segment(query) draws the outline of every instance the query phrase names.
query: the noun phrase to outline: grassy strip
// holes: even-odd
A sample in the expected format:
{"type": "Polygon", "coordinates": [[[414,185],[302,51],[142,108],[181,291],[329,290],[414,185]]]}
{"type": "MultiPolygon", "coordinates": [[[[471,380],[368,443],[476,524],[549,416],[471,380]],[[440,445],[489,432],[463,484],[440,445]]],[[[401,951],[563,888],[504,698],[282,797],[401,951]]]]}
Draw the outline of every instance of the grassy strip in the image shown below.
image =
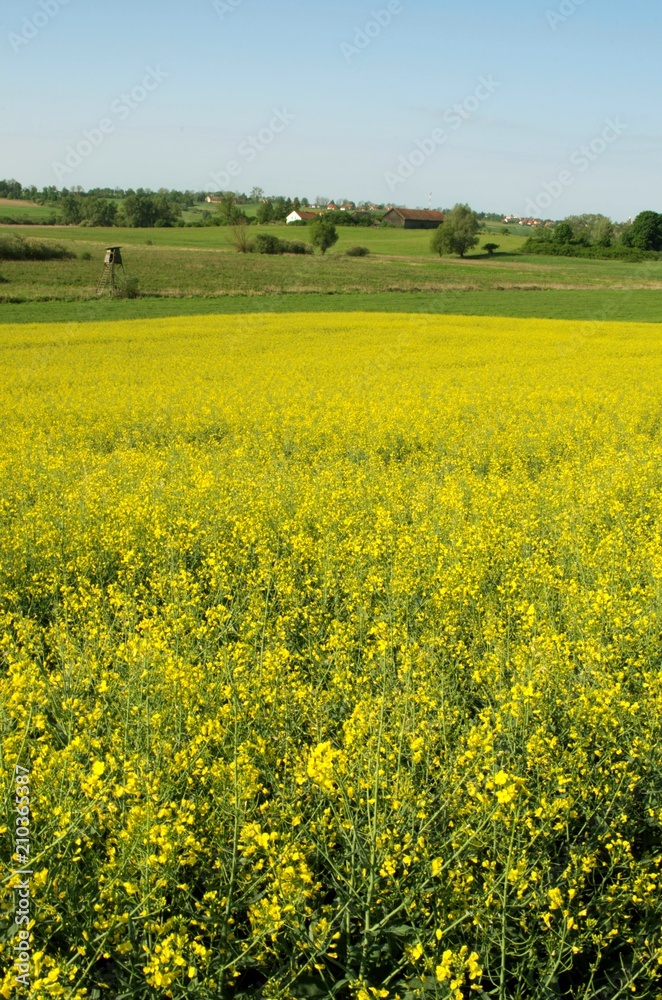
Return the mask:
{"type": "Polygon", "coordinates": [[[118,319],[146,319],[171,316],[278,312],[354,312],[358,311],[507,316],[533,318],[661,322],[662,318],[662,291],[658,290],[597,290],[479,291],[436,293],[392,293],[358,294],[350,293],[225,296],[214,298],[146,298],[135,300],[105,300],[34,302],[0,305],[0,323],[89,322],[118,319]]]}

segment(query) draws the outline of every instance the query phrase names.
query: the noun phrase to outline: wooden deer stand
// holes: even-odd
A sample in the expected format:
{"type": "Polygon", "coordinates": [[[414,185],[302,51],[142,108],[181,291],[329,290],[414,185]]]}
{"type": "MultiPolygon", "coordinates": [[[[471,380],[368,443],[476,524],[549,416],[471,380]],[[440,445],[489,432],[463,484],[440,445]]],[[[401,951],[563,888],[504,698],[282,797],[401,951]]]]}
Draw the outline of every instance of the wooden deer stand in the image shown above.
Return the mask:
{"type": "Polygon", "coordinates": [[[115,246],[106,248],[104,264],[104,268],[97,287],[96,294],[101,294],[108,290],[110,297],[114,297],[118,291],[118,284],[121,288],[126,282],[126,274],[123,263],[120,246],[115,246]]]}

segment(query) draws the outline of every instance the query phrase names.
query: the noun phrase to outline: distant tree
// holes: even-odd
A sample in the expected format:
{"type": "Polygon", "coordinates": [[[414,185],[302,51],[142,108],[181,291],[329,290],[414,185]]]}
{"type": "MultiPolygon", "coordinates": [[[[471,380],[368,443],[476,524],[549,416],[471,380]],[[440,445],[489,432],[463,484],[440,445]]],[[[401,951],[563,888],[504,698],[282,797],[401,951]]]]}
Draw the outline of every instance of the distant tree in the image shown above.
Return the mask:
{"type": "Polygon", "coordinates": [[[303,198],[302,198],[300,203],[302,208],[308,208],[310,204],[309,200],[305,197],[303,198]]]}
{"type": "Polygon", "coordinates": [[[553,232],[553,238],[554,242],[562,244],[572,244],[575,240],[575,235],[573,227],[567,222],[560,222],[555,228],[553,232]]]}
{"type": "Polygon", "coordinates": [[[575,239],[579,244],[589,246],[593,245],[604,246],[610,246],[613,239],[613,224],[609,218],[601,214],[586,214],[570,216],[562,221],[573,227],[575,239]],[[605,242],[609,235],[609,243],[605,242]]]}
{"type": "Polygon", "coordinates": [[[76,225],[81,223],[84,217],[83,204],[83,199],[78,196],[69,194],[62,199],[60,205],[62,221],[65,225],[76,225]]]}
{"type": "Polygon", "coordinates": [[[631,226],[622,236],[622,241],[624,245],[647,251],[662,251],[662,215],[652,211],[644,211],[637,216],[631,226]]]}
{"type": "Polygon", "coordinates": [[[320,249],[322,255],[336,243],[339,237],[333,222],[322,216],[316,219],[311,223],[309,228],[312,245],[320,249]]]}
{"type": "Polygon", "coordinates": [[[156,226],[169,227],[177,222],[181,214],[179,206],[170,202],[164,195],[155,195],[139,190],[135,193],[131,193],[125,198],[119,213],[118,222],[132,228],[150,228],[156,226]]]}
{"type": "Polygon", "coordinates": [[[14,179],[0,181],[0,197],[13,200],[20,200],[23,195],[22,185],[14,179]]]}
{"type": "Polygon", "coordinates": [[[603,217],[594,226],[590,235],[591,240],[594,245],[602,247],[609,247],[613,244],[614,236],[614,226],[610,219],[603,217]]]}
{"type": "Polygon", "coordinates": [[[292,200],[283,196],[279,196],[273,200],[273,215],[274,221],[284,221],[294,208],[294,204],[292,200]]]}
{"type": "Polygon", "coordinates": [[[133,228],[148,228],[153,226],[155,221],[154,208],[151,197],[132,193],[125,198],[121,208],[120,215],[121,222],[128,227],[133,228]]]}
{"type": "Polygon", "coordinates": [[[232,192],[227,192],[222,195],[218,208],[219,221],[221,225],[235,225],[243,219],[246,219],[245,213],[237,206],[235,194],[232,192]]]}
{"type": "Polygon", "coordinates": [[[480,228],[480,223],[475,212],[466,204],[456,204],[452,210],[447,214],[444,222],[435,232],[431,241],[431,249],[441,256],[445,253],[453,253],[463,257],[468,250],[476,246],[479,240],[477,234],[480,228]]]}
{"type": "Polygon", "coordinates": [[[500,245],[490,242],[483,245],[483,247],[487,252],[490,257],[494,255],[494,253],[499,247],[500,245]]]}
{"type": "Polygon", "coordinates": [[[89,226],[100,227],[112,227],[116,224],[118,211],[116,203],[99,198],[94,197],[85,199],[84,210],[84,216],[89,226]]]}
{"type": "Polygon", "coordinates": [[[266,224],[274,220],[274,210],[272,200],[262,201],[257,210],[256,217],[259,224],[266,224]]]}
{"type": "Polygon", "coordinates": [[[264,195],[264,191],[261,187],[255,186],[251,189],[250,198],[250,203],[259,203],[263,201],[264,195]]]}

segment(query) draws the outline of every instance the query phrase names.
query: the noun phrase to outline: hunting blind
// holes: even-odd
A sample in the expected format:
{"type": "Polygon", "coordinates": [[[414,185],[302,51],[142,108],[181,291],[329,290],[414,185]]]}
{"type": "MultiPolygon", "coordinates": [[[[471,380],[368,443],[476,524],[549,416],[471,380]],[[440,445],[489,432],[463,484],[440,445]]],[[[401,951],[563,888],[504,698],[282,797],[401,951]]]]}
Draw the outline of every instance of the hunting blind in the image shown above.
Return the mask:
{"type": "Polygon", "coordinates": [[[100,294],[107,290],[112,298],[117,294],[118,285],[122,286],[126,284],[126,274],[123,263],[121,252],[121,246],[113,246],[106,249],[104,264],[104,268],[97,287],[97,294],[100,294]]]}

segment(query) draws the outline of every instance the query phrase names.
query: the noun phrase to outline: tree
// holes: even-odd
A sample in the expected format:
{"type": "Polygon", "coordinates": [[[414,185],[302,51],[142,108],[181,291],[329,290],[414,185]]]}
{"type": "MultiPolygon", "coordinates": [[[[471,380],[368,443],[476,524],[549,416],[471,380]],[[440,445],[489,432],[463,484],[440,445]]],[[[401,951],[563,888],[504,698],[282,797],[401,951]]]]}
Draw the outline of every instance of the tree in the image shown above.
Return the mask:
{"type": "Polygon", "coordinates": [[[232,225],[232,231],[231,240],[238,253],[248,253],[251,249],[251,242],[248,233],[249,227],[245,218],[232,225]]]}
{"type": "Polygon", "coordinates": [[[111,227],[115,226],[117,219],[117,205],[113,202],[98,198],[93,197],[86,199],[84,206],[84,214],[88,225],[95,227],[111,227]]]}
{"type": "Polygon", "coordinates": [[[221,225],[235,225],[247,217],[238,207],[236,203],[236,198],[234,192],[227,192],[222,195],[221,200],[218,206],[218,211],[221,225]]]}
{"type": "Polygon", "coordinates": [[[261,187],[255,186],[251,189],[250,198],[250,203],[259,203],[263,201],[264,195],[264,191],[261,187]]]}
{"type": "Polygon", "coordinates": [[[61,204],[62,222],[66,225],[78,225],[84,218],[82,199],[74,195],[67,195],[62,199],[61,204]]]}
{"type": "Polygon", "coordinates": [[[610,219],[602,214],[585,214],[567,217],[563,222],[572,226],[575,236],[575,241],[588,245],[609,246],[613,237],[613,227],[610,219]],[[609,235],[609,242],[604,242],[609,235]],[[586,238],[582,242],[582,237],[586,238]]]}
{"type": "Polygon", "coordinates": [[[637,248],[646,251],[662,251],[662,215],[652,211],[644,211],[637,216],[629,229],[623,234],[622,241],[625,245],[637,248]]]}
{"type": "Polygon", "coordinates": [[[312,245],[319,248],[323,255],[338,241],[338,234],[335,226],[332,221],[323,216],[316,219],[311,223],[309,228],[312,245]]]}
{"type": "Polygon", "coordinates": [[[554,242],[562,244],[572,244],[575,240],[575,234],[572,226],[567,222],[562,222],[554,228],[553,237],[554,242]]]}
{"type": "Polygon", "coordinates": [[[131,193],[125,198],[120,211],[120,221],[125,225],[132,228],[150,228],[156,226],[170,227],[177,221],[181,214],[179,206],[171,202],[163,195],[153,195],[140,189],[135,193],[131,193]]]}
{"type": "Polygon", "coordinates": [[[476,246],[479,240],[477,234],[480,228],[480,222],[475,212],[466,204],[456,204],[452,210],[447,214],[444,222],[434,233],[431,243],[431,248],[441,256],[445,253],[456,253],[462,258],[468,250],[476,246]]]}
{"type": "Polygon", "coordinates": [[[491,242],[483,245],[483,247],[487,252],[490,257],[494,255],[494,253],[500,246],[496,244],[491,242]]]}
{"type": "Polygon", "coordinates": [[[259,224],[266,224],[274,220],[274,210],[272,200],[268,200],[261,203],[258,208],[256,213],[256,217],[259,224]]]}

